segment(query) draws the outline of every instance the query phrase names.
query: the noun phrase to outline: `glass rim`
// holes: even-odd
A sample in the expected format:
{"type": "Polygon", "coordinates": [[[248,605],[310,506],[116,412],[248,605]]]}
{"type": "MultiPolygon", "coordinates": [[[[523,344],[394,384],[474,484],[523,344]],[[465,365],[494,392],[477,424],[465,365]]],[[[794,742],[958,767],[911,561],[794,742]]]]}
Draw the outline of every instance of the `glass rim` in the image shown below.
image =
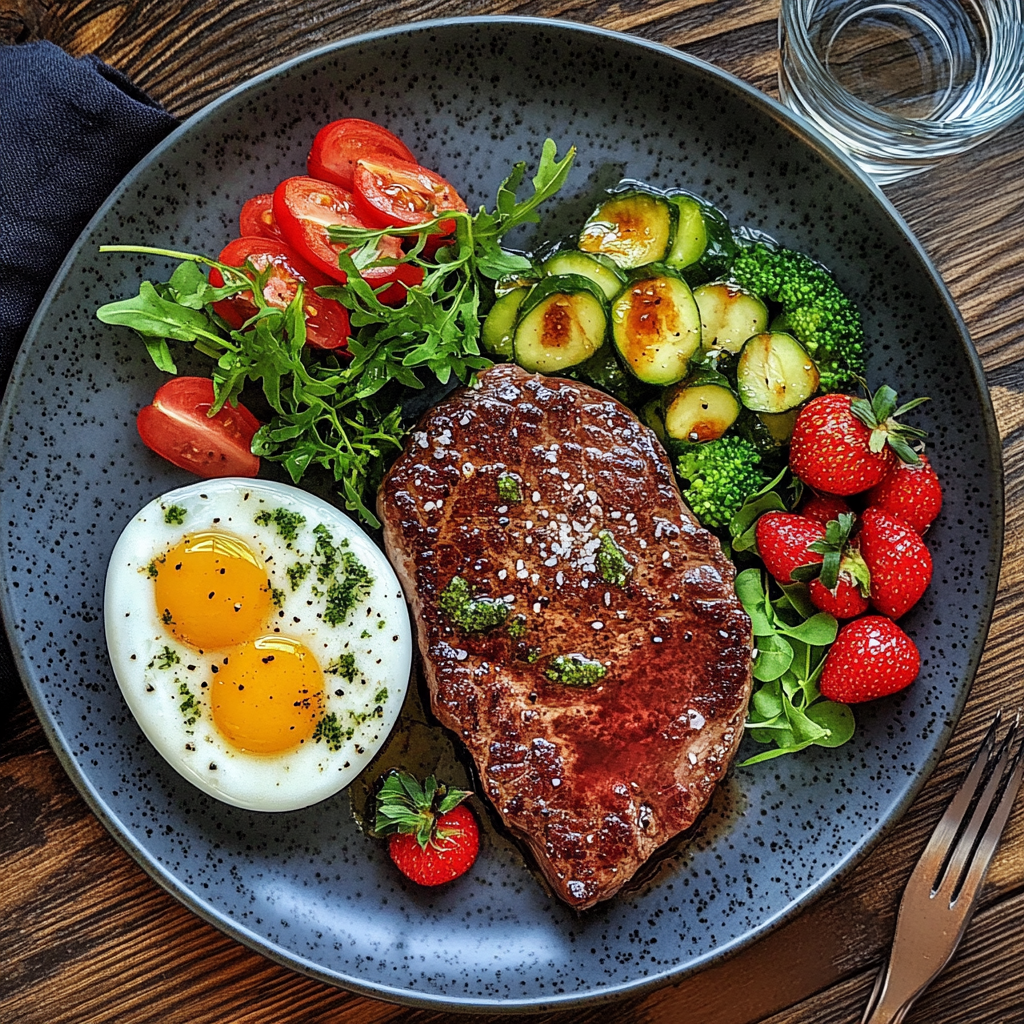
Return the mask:
{"type": "MultiPolygon", "coordinates": [[[[810,82],[818,102],[824,99],[830,107],[833,115],[873,131],[882,130],[919,141],[950,142],[995,133],[1024,113],[1024,24],[1020,0],[1012,0],[1018,32],[1013,52],[996,54],[999,61],[997,79],[1011,78],[1008,86],[996,100],[986,105],[982,113],[971,117],[953,116],[942,118],[911,118],[885,112],[860,99],[836,81],[814,51],[807,30],[807,17],[816,0],[781,0],[779,21],[779,42],[780,58],[791,83],[810,82]]],[[[993,88],[992,76],[986,76],[985,89],[993,88]]]]}

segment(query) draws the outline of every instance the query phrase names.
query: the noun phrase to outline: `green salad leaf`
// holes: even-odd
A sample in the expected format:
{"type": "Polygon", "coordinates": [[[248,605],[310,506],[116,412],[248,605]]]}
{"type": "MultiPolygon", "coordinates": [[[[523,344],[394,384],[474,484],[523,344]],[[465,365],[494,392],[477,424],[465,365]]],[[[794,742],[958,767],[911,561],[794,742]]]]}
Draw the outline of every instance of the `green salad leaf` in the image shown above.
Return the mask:
{"type": "Polygon", "coordinates": [[[854,732],[853,713],[847,705],[827,700],[822,696],[818,683],[828,649],[837,636],[838,622],[832,615],[814,610],[806,597],[806,587],[802,584],[787,587],[779,597],[773,599],[765,575],[758,569],[747,569],[737,575],[736,593],[752,621],[755,649],[753,673],[756,682],[748,713],[747,726],[753,739],[772,748],[753,755],[739,764],[741,768],[814,746],[836,747],[848,741],[854,732]]]}

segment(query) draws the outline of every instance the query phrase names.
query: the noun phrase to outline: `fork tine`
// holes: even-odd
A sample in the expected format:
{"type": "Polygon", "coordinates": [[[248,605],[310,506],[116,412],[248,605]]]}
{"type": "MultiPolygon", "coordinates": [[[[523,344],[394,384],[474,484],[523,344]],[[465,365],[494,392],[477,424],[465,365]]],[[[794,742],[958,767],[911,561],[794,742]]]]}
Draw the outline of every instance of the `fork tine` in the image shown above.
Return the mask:
{"type": "MultiPolygon", "coordinates": [[[[994,747],[996,733],[1001,721],[1001,712],[997,712],[991,725],[956,793],[937,824],[918,864],[922,866],[937,859],[940,865],[945,863],[947,853],[952,845],[973,800],[994,747]]],[[[937,883],[933,878],[931,888],[935,890],[937,883]]]]}
{"type": "MultiPolygon", "coordinates": [[[[1019,714],[1008,731],[1000,746],[995,766],[989,775],[983,791],[975,806],[967,826],[952,852],[944,869],[933,890],[935,894],[941,894],[953,905],[966,866],[970,860],[987,816],[1002,789],[1003,779],[1011,753],[1011,747],[1019,722],[1019,714]]],[[[989,750],[989,762],[994,759],[989,750]]]]}
{"type": "Polygon", "coordinates": [[[1017,794],[1024,778],[1024,737],[1022,737],[1008,770],[1000,773],[1001,778],[1005,775],[1001,796],[984,834],[979,841],[956,900],[972,901],[984,880],[987,870],[1009,817],[1017,794]]]}

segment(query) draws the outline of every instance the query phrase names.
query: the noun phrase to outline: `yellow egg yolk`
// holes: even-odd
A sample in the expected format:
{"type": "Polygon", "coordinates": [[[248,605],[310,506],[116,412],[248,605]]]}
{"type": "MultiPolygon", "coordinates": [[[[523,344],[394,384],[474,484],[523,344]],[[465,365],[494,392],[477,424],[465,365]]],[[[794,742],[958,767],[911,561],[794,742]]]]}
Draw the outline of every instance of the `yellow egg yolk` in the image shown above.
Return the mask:
{"type": "Polygon", "coordinates": [[[209,699],[213,720],[222,735],[232,744],[251,752],[270,754],[289,750],[312,736],[324,712],[324,678],[316,659],[308,649],[297,641],[276,635],[260,637],[230,652],[215,666],[209,699]]]}
{"type": "Polygon", "coordinates": [[[266,569],[255,552],[242,540],[227,534],[208,532],[188,536],[169,551],[165,559],[156,563],[155,591],[157,614],[171,632],[182,641],[202,650],[228,647],[259,635],[265,628],[272,606],[271,590],[266,569]]]}

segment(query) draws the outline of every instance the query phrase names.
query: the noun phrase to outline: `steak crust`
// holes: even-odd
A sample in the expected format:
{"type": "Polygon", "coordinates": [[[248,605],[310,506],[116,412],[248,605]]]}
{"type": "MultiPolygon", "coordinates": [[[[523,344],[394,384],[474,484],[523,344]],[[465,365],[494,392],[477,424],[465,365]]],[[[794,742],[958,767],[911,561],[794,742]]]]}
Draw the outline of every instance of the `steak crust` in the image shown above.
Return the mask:
{"type": "Polygon", "coordinates": [[[433,711],[468,747],[487,795],[512,833],[526,843],[557,896],[580,910],[613,895],[662,844],[695,822],[738,748],[751,685],[751,627],[733,589],[734,569],[714,536],[698,525],[681,499],[665,454],[654,435],[617,401],[579,382],[530,374],[504,363],[481,373],[475,386],[458,390],[425,414],[377,495],[385,545],[413,610],[433,711]],[[482,631],[465,630],[441,609],[454,577],[465,581],[473,597],[504,602],[509,612],[503,623],[482,631]],[[591,685],[568,685],[560,658],[589,666],[591,685]]]}

